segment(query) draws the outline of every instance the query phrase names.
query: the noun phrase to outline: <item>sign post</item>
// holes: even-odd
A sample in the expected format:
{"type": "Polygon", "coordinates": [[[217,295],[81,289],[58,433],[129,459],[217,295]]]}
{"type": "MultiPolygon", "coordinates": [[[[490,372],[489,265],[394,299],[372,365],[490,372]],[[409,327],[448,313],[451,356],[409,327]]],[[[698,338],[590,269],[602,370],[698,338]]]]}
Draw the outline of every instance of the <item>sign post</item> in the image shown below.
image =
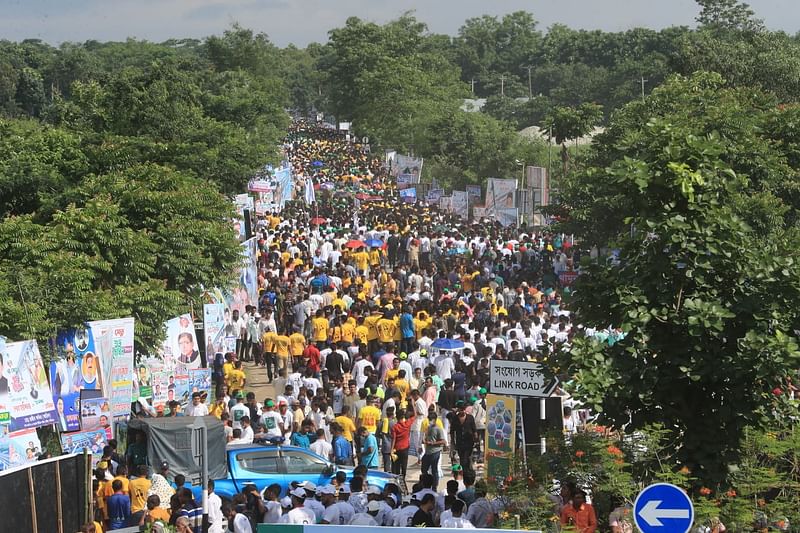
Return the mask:
{"type": "MultiPolygon", "coordinates": [[[[546,421],[546,398],[550,397],[560,381],[556,378],[551,379],[546,376],[544,366],[538,363],[532,362],[501,360],[491,360],[490,365],[490,389],[493,394],[503,394],[517,397],[521,403],[521,397],[530,397],[539,398],[540,412],[540,420],[546,421]]],[[[546,450],[546,437],[540,436],[540,453],[544,454],[546,450]]],[[[523,424],[523,456],[526,460],[525,450],[524,429],[523,424]]]]}
{"type": "Polygon", "coordinates": [[[634,521],[642,533],[688,533],[692,527],[694,516],[693,504],[687,494],[677,486],[666,483],[657,483],[647,487],[639,493],[634,504],[634,521]]]}

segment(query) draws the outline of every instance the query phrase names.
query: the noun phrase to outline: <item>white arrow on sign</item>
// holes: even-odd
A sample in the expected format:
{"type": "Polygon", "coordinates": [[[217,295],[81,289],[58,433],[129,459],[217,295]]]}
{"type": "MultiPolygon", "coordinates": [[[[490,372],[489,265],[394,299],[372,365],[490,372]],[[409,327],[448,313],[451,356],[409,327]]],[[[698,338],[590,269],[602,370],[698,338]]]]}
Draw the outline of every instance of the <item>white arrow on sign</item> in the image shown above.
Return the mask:
{"type": "Polygon", "coordinates": [[[687,509],[659,509],[659,505],[663,502],[660,500],[651,500],[645,504],[643,508],[639,512],[639,516],[649,525],[654,527],[663,525],[660,519],[690,519],[690,511],[687,509]]]}

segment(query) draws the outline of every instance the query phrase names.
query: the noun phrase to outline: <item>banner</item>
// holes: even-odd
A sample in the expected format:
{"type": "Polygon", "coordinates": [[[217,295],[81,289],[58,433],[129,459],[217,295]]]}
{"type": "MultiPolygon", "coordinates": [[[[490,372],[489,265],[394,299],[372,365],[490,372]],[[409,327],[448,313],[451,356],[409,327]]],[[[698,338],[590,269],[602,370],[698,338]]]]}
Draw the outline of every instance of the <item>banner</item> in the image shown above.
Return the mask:
{"type": "Polygon", "coordinates": [[[161,352],[165,367],[170,370],[178,368],[183,369],[200,368],[202,364],[192,318],[190,314],[185,314],[165,322],[166,337],[162,345],[161,352]]]}
{"type": "Polygon", "coordinates": [[[234,204],[238,217],[233,221],[235,233],[241,243],[246,237],[244,218],[244,209],[254,210],[254,200],[249,194],[244,193],[235,196],[234,200],[234,204]]]}
{"type": "Polygon", "coordinates": [[[133,384],[133,401],[136,401],[140,399],[148,399],[152,398],[151,366],[144,359],[138,366],[134,375],[133,384]]]}
{"type": "Polygon", "coordinates": [[[92,453],[92,465],[94,469],[102,456],[103,449],[107,444],[108,439],[105,430],[84,431],[66,434],[62,433],[60,437],[62,450],[65,454],[75,453],[82,453],[85,447],[92,453]]]}
{"type": "Polygon", "coordinates": [[[80,403],[81,421],[81,431],[91,431],[102,430],[106,432],[107,439],[113,438],[111,408],[108,398],[102,397],[98,398],[82,398],[80,403]]]}
{"type": "Polygon", "coordinates": [[[400,197],[404,203],[415,203],[417,199],[417,191],[415,187],[400,190],[400,197]]]}
{"type": "Polygon", "coordinates": [[[420,183],[420,178],[424,160],[421,158],[415,158],[410,156],[395,154],[390,164],[390,175],[396,178],[398,185],[402,176],[404,181],[409,179],[408,183],[413,184],[420,183]]]}
{"type": "Polygon", "coordinates": [[[518,208],[507,208],[505,209],[497,209],[495,213],[495,218],[502,226],[506,227],[517,224],[519,217],[518,208]]]}
{"type": "Polygon", "coordinates": [[[478,220],[482,219],[487,218],[487,209],[483,206],[474,206],[472,209],[472,213],[473,219],[478,220]]]}
{"type": "Polygon", "coordinates": [[[409,174],[404,174],[397,177],[396,184],[397,182],[397,188],[401,191],[410,187],[414,184],[413,180],[413,176],[409,174]]]}
{"type": "Polygon", "coordinates": [[[439,205],[440,198],[442,198],[444,194],[443,189],[437,189],[431,189],[427,192],[426,199],[427,203],[431,205],[439,205]]]}
{"type": "Polygon", "coordinates": [[[130,405],[133,399],[134,347],[134,318],[122,318],[89,322],[90,330],[97,347],[96,355],[99,359],[102,372],[102,387],[103,395],[109,399],[113,418],[126,417],[130,416],[130,405]]]}
{"type": "Polygon", "coordinates": [[[195,392],[204,392],[209,396],[211,389],[211,369],[196,369],[183,372],[160,371],[152,373],[153,393],[153,406],[158,410],[162,410],[172,401],[177,401],[184,410],[191,401],[191,395],[195,392]]]}
{"type": "Polygon", "coordinates": [[[254,179],[249,182],[248,187],[248,191],[258,193],[271,191],[275,188],[273,183],[268,180],[264,179],[254,179]]]}
{"type": "Polygon", "coordinates": [[[447,212],[451,211],[451,203],[452,197],[450,196],[442,196],[439,201],[439,206],[440,210],[447,212]]]}
{"type": "Polygon", "coordinates": [[[468,192],[453,190],[451,197],[451,209],[454,214],[464,219],[468,218],[469,210],[469,201],[468,192]]]}
{"type": "Polygon", "coordinates": [[[224,334],[225,322],[227,313],[225,309],[225,305],[221,303],[215,303],[211,304],[204,304],[203,308],[204,326],[204,336],[206,344],[206,357],[209,361],[213,361],[213,356],[218,352],[224,353],[224,334]]]}
{"type": "Polygon", "coordinates": [[[41,444],[38,435],[35,429],[26,429],[21,431],[11,432],[6,432],[4,429],[0,435],[0,471],[38,461],[38,456],[42,453],[41,444]]]}
{"type": "Polygon", "coordinates": [[[489,178],[487,183],[486,200],[485,205],[489,213],[497,214],[498,210],[505,209],[510,209],[515,207],[515,201],[514,194],[517,188],[517,181],[513,179],[505,179],[489,178]]]}
{"type": "Polygon", "coordinates": [[[516,421],[516,401],[515,397],[488,394],[486,398],[487,422],[485,441],[485,455],[486,477],[490,482],[496,479],[505,479],[512,471],[512,462],[515,455],[516,421]]]}
{"type": "Polygon", "coordinates": [[[57,423],[56,407],[36,340],[28,340],[19,342],[7,343],[3,341],[0,345],[0,423],[8,424],[11,432],[57,423]]]}
{"type": "Polygon", "coordinates": [[[274,175],[276,183],[276,187],[274,195],[274,200],[279,206],[282,209],[287,201],[291,201],[293,198],[294,186],[291,169],[288,167],[281,167],[275,171],[274,175]]]}
{"type": "Polygon", "coordinates": [[[304,199],[306,204],[309,205],[313,204],[316,200],[314,187],[313,180],[309,177],[305,179],[304,186],[304,199]]]}
{"type": "Polygon", "coordinates": [[[471,204],[479,203],[481,199],[482,194],[482,190],[480,185],[466,185],[466,191],[469,197],[469,200],[471,204]]]}

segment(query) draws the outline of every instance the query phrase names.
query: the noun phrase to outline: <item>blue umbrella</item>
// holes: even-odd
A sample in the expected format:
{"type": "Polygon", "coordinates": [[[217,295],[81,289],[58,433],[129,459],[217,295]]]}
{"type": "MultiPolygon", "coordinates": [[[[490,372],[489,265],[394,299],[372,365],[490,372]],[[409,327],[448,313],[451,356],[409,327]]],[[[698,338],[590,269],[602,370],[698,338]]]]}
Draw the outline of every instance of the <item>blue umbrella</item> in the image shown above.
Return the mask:
{"type": "Polygon", "coordinates": [[[379,239],[373,238],[364,241],[367,246],[377,248],[383,246],[383,241],[379,239]]]}
{"type": "Polygon", "coordinates": [[[312,166],[316,167],[320,167],[324,166],[324,163],[320,161],[317,160],[317,161],[312,162],[312,166]]]}
{"type": "Polygon", "coordinates": [[[442,350],[455,350],[464,348],[464,342],[457,340],[445,338],[439,338],[432,343],[430,347],[436,348],[442,350]]]}

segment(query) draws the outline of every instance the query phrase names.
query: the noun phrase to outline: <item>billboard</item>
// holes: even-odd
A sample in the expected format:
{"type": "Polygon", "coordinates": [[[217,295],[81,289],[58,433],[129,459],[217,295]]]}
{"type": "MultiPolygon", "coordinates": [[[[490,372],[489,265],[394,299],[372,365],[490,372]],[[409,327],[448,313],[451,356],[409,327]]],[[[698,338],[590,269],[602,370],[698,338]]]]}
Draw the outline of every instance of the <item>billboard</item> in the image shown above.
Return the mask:
{"type": "Polygon", "coordinates": [[[461,191],[453,190],[451,197],[451,209],[453,213],[464,219],[468,218],[469,210],[469,199],[467,191],[461,191]]]}
{"type": "Polygon", "coordinates": [[[203,309],[204,336],[206,345],[206,356],[210,361],[217,352],[225,353],[224,349],[225,331],[225,316],[226,314],[225,305],[221,303],[212,303],[210,304],[204,304],[203,309]]]}
{"type": "Polygon", "coordinates": [[[55,402],[47,378],[47,374],[36,341],[30,340],[8,343],[3,338],[0,342],[0,423],[7,424],[10,431],[17,431],[56,423],[57,419],[55,402]]]}
{"type": "Polygon", "coordinates": [[[489,212],[496,214],[498,210],[505,209],[511,209],[515,207],[515,201],[514,194],[517,188],[517,181],[513,179],[505,179],[489,178],[487,183],[486,200],[485,205],[489,212]]]}
{"type": "Polygon", "coordinates": [[[505,479],[513,470],[512,462],[514,457],[516,432],[516,398],[509,396],[502,396],[489,393],[486,397],[486,416],[485,454],[486,476],[488,480],[505,479]]]}
{"type": "Polygon", "coordinates": [[[102,387],[103,395],[109,399],[113,418],[128,417],[130,414],[130,405],[133,399],[134,345],[134,318],[122,318],[89,322],[90,331],[97,348],[96,355],[99,359],[102,376],[102,387]]]}
{"type": "Polygon", "coordinates": [[[166,336],[161,349],[161,355],[166,369],[184,369],[202,368],[202,360],[200,355],[192,318],[190,314],[184,314],[165,322],[166,336]]]}

